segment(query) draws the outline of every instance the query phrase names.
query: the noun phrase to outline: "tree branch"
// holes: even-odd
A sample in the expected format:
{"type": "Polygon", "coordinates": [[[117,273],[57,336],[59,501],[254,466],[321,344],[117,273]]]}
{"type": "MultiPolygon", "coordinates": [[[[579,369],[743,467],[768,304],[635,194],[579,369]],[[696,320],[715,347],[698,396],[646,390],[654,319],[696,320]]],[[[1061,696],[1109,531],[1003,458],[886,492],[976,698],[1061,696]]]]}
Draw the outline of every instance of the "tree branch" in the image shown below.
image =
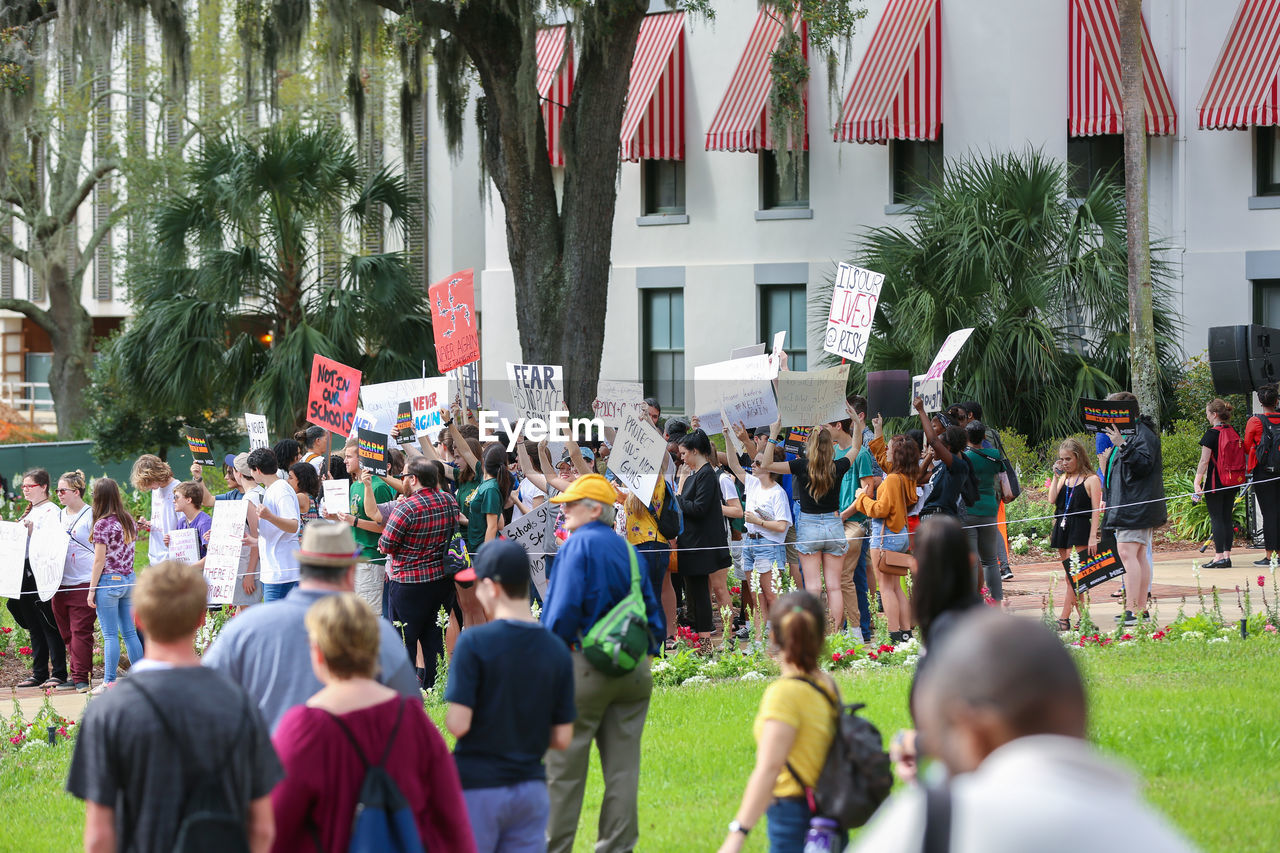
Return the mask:
{"type": "Polygon", "coordinates": [[[0,232],[0,254],[6,255],[24,264],[29,264],[27,251],[16,246],[10,238],[0,232]]]}
{"type": "Polygon", "coordinates": [[[11,310],[22,314],[33,321],[48,333],[53,334],[55,330],[54,324],[48,312],[40,308],[28,300],[9,298],[0,298],[0,310],[11,310]]]}
{"type": "Polygon", "coordinates": [[[120,168],[120,163],[113,159],[98,164],[90,174],[86,177],[70,200],[58,214],[56,219],[63,225],[69,225],[74,219],[79,208],[98,184],[110,173],[120,168]]]}

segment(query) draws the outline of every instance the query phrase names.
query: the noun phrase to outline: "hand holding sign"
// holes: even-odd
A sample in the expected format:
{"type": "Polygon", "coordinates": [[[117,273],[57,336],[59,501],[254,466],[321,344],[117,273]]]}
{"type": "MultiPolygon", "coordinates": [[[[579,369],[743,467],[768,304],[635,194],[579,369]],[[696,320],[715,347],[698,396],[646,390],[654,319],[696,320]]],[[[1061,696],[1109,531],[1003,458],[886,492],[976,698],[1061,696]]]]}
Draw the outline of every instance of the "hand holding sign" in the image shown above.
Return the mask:
{"type": "Polygon", "coordinates": [[[207,435],[203,430],[187,427],[184,432],[185,437],[192,455],[194,462],[202,466],[212,466],[216,464],[211,451],[207,435]]]}

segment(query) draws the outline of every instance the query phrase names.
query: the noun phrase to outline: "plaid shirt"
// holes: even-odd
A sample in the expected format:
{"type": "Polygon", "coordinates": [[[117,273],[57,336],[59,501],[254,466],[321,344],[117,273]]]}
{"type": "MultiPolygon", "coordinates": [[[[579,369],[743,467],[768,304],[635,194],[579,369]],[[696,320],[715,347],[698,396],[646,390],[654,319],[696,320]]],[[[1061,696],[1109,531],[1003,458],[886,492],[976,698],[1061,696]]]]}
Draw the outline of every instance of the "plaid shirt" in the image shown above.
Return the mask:
{"type": "Polygon", "coordinates": [[[459,509],[453,496],[443,491],[421,489],[394,507],[385,525],[378,544],[379,549],[390,556],[388,576],[398,583],[420,583],[438,580],[444,576],[443,556],[457,524],[459,509]]]}

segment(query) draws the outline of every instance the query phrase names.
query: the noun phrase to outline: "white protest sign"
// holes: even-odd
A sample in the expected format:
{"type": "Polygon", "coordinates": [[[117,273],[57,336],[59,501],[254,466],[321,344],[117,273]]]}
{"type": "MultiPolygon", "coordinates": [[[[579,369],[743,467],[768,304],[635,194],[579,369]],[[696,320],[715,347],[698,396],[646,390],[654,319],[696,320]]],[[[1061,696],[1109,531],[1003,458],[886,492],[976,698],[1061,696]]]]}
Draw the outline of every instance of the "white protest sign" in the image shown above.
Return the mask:
{"type": "Polygon", "coordinates": [[[943,382],[941,378],[929,380],[925,374],[912,377],[912,389],[913,399],[917,397],[921,398],[924,404],[924,411],[929,414],[943,411],[943,382]]]}
{"type": "Polygon", "coordinates": [[[544,502],[530,512],[513,521],[502,529],[501,536],[521,545],[529,556],[531,579],[540,596],[545,599],[547,589],[546,562],[547,556],[555,553],[558,547],[558,541],[553,534],[560,505],[544,502]]]}
{"type": "Polygon", "coordinates": [[[776,332],[774,337],[771,352],[775,359],[783,351],[786,335],[786,330],[776,332]]]}
{"type": "Polygon", "coordinates": [[[270,447],[267,420],[265,416],[246,412],[244,416],[249,439],[249,446],[251,451],[257,449],[270,447]]]}
{"type": "Polygon", "coordinates": [[[244,537],[247,524],[248,500],[228,500],[215,502],[204,567],[204,574],[208,588],[208,602],[214,604],[232,603],[241,564],[244,537]]]}
{"type": "Polygon", "coordinates": [[[823,349],[848,360],[860,363],[864,361],[877,305],[885,275],[841,262],[837,271],[823,349]]]}
{"type": "Polygon", "coordinates": [[[322,481],[322,496],[324,504],[324,509],[327,514],[350,513],[350,479],[333,479],[322,481]]]}
{"type": "Polygon", "coordinates": [[[608,460],[608,470],[613,473],[628,491],[646,505],[650,502],[659,476],[663,455],[666,450],[666,441],[647,419],[632,414],[628,416],[617,435],[608,460]]]}
{"type": "Polygon", "coordinates": [[[765,343],[758,343],[747,346],[739,347],[730,350],[730,360],[760,355],[765,353],[765,343]]]}
{"type": "Polygon", "coordinates": [[[189,529],[174,530],[169,535],[169,558],[188,564],[192,564],[200,560],[198,536],[198,530],[187,528],[189,529]]]}
{"type": "Polygon", "coordinates": [[[404,380],[362,386],[360,392],[363,408],[357,410],[357,422],[363,411],[374,425],[360,428],[373,429],[391,435],[394,431],[399,405],[405,401],[410,401],[413,409],[414,429],[417,436],[429,435],[433,437],[442,427],[449,405],[449,377],[428,378],[404,380]]]}
{"type": "Polygon", "coordinates": [[[25,525],[19,522],[0,521],[0,596],[8,598],[20,598],[27,549],[28,532],[25,525]]]}
{"type": "Polygon", "coordinates": [[[746,358],[695,366],[696,411],[707,413],[708,423],[702,428],[709,431],[712,418],[717,416],[722,408],[732,423],[741,423],[747,427],[767,426],[776,421],[778,412],[771,379],[777,376],[777,366],[768,355],[762,354],[746,358]]]}
{"type": "Polygon", "coordinates": [[[385,428],[378,423],[374,415],[368,411],[362,408],[357,408],[354,416],[352,428],[349,437],[352,438],[357,437],[359,429],[382,432],[389,434],[393,421],[389,421],[385,428]]]}
{"type": "Polygon", "coordinates": [[[953,360],[974,330],[973,327],[956,331],[949,335],[943,344],[925,375],[927,379],[942,379],[948,366],[953,360]]]}
{"type": "Polygon", "coordinates": [[[564,394],[563,367],[559,365],[545,365],[515,364],[508,362],[506,366],[512,399],[520,417],[546,420],[552,412],[567,411],[564,394]]]}
{"type": "Polygon", "coordinates": [[[778,408],[782,422],[785,426],[812,426],[843,420],[849,416],[846,410],[845,394],[849,365],[845,364],[823,370],[806,372],[784,371],[779,373],[777,388],[778,408]]]}
{"type": "Polygon", "coordinates": [[[28,556],[36,582],[40,600],[49,601],[60,585],[65,564],[66,552],[71,538],[58,523],[48,522],[33,528],[30,537],[30,547],[28,556]]]}
{"type": "Polygon", "coordinates": [[[616,430],[621,429],[623,423],[629,414],[635,414],[640,417],[647,417],[648,408],[644,401],[643,383],[606,380],[600,380],[597,384],[596,398],[592,405],[594,415],[600,418],[605,425],[616,430]]]}
{"type": "Polygon", "coordinates": [[[738,455],[744,454],[744,446],[737,435],[733,425],[728,422],[727,414],[722,410],[719,414],[722,423],[722,427],[721,431],[727,434],[733,452],[738,455]],[[727,431],[723,427],[728,427],[727,431]]]}

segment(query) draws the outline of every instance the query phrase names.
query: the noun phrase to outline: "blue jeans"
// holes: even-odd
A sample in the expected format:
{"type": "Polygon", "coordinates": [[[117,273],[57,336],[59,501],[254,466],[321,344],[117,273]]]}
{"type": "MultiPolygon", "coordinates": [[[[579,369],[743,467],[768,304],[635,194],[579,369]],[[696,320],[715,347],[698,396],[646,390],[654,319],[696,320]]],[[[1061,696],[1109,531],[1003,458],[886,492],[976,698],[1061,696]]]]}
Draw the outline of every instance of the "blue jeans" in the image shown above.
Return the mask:
{"type": "Polygon", "coordinates": [[[909,537],[906,525],[898,533],[888,530],[883,519],[871,519],[871,535],[869,545],[870,550],[885,550],[897,552],[906,552],[909,544],[909,537]]]}
{"type": "Polygon", "coordinates": [[[815,514],[800,512],[796,526],[797,549],[800,554],[807,555],[826,553],[843,556],[849,546],[844,533],[843,524],[837,512],[815,514]]]}
{"type": "Polygon", "coordinates": [[[531,780],[506,786],[472,789],[465,789],[463,793],[478,853],[542,853],[547,850],[546,833],[549,811],[549,797],[546,782],[542,780],[531,780]]]}
{"type": "Polygon", "coordinates": [[[298,585],[297,581],[292,582],[278,583],[263,583],[263,587],[264,593],[263,598],[264,602],[268,602],[284,598],[290,591],[298,585]]]}
{"type": "Polygon", "coordinates": [[[812,814],[805,799],[794,798],[792,799],[777,799],[766,809],[767,831],[770,853],[802,853],[812,814]]]}
{"type": "Polygon", "coordinates": [[[116,680],[120,654],[120,639],[122,635],[131,664],[137,663],[143,656],[143,649],[134,626],[131,609],[131,592],[136,574],[125,575],[105,573],[100,578],[95,594],[96,607],[104,639],[104,681],[109,684],[116,680]]]}
{"type": "MultiPolygon", "coordinates": [[[[670,559],[670,546],[666,543],[654,542],[642,542],[635,546],[639,560],[641,570],[647,572],[655,599],[661,603],[663,583],[669,571],[670,559]]],[[[657,616],[661,631],[659,639],[666,636],[665,614],[660,606],[657,616]]]]}
{"type": "Polygon", "coordinates": [[[776,569],[783,572],[787,571],[786,548],[785,543],[775,543],[759,535],[747,533],[743,541],[743,565],[744,573],[752,571],[759,573],[769,572],[776,569]]]}

